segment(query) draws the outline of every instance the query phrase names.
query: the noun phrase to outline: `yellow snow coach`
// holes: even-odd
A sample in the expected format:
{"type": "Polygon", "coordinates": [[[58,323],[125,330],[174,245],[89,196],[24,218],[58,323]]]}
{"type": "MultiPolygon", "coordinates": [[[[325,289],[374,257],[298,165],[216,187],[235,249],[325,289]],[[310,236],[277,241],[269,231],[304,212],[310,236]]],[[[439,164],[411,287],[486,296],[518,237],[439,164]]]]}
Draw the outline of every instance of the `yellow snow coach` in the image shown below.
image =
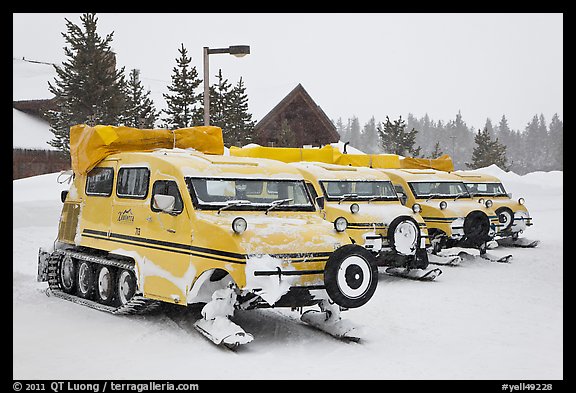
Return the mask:
{"type": "Polygon", "coordinates": [[[254,338],[230,320],[235,310],[265,307],[314,307],[302,314],[301,320],[334,336],[345,339],[358,339],[355,324],[341,318],[339,311],[362,306],[372,297],[378,283],[378,270],[374,256],[363,247],[353,244],[347,234],[321,218],[299,171],[291,165],[272,160],[224,156],[196,151],[222,152],[223,148],[212,149],[212,142],[201,144],[219,132],[214,143],[221,143],[221,130],[217,127],[201,127],[176,130],[142,130],[125,127],[77,125],[71,128],[70,138],[73,178],[69,190],[62,195],[63,206],[54,247],[39,250],[38,281],[48,281],[50,292],[55,296],[114,314],[130,314],[144,312],[164,302],[184,306],[203,303],[202,316],[195,324],[196,329],[218,345],[235,346],[249,342],[254,338]]]}
{"type": "Polygon", "coordinates": [[[537,240],[531,240],[519,237],[528,227],[533,225],[531,216],[525,204],[524,198],[512,199],[512,193],[507,193],[502,182],[498,177],[477,171],[459,171],[452,172],[457,176],[461,177],[468,191],[479,203],[483,203],[488,198],[493,201],[493,208],[498,216],[501,226],[500,230],[496,239],[499,245],[522,247],[534,247],[540,242],[537,240]]]}
{"type": "MultiPolygon", "coordinates": [[[[454,247],[477,249],[484,258],[493,259],[486,252],[487,244],[493,241],[501,226],[491,199],[486,199],[481,204],[472,198],[460,177],[450,173],[431,169],[378,169],[390,177],[402,202],[409,206],[418,203],[421,207],[421,214],[427,225],[433,254],[438,254],[441,250],[454,247]]],[[[495,259],[500,262],[505,262],[509,260],[511,255],[495,259]]]]}
{"type": "Polygon", "coordinates": [[[354,243],[364,246],[375,255],[380,266],[387,266],[386,273],[418,280],[432,280],[441,274],[441,269],[426,270],[429,264],[426,246],[428,235],[426,224],[420,215],[420,205],[414,204],[410,208],[401,204],[389,177],[380,171],[364,167],[354,167],[315,162],[297,162],[289,164],[300,170],[313,197],[318,203],[324,218],[333,223],[336,228],[345,229],[354,243]]]}

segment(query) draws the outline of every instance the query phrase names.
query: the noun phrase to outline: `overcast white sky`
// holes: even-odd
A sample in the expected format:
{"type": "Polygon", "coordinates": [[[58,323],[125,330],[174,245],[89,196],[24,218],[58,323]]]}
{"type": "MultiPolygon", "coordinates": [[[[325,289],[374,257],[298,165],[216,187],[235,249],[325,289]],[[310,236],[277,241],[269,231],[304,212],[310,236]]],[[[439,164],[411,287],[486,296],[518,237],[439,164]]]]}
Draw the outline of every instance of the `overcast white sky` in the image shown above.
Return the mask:
{"type": "MultiPolygon", "coordinates": [[[[420,118],[426,113],[433,119],[447,121],[454,118],[459,109],[467,125],[482,129],[488,117],[496,125],[504,113],[512,128],[523,130],[534,114],[543,114],[548,124],[554,112],[563,120],[563,13],[446,13],[337,13],[174,14],[170,13],[98,13],[98,32],[102,36],[114,31],[113,47],[117,54],[117,64],[128,69],[139,68],[146,88],[151,89],[157,107],[164,107],[160,93],[166,92],[181,42],[186,48],[202,78],[202,47],[219,48],[234,45],[250,45],[251,54],[240,59],[226,54],[210,55],[210,73],[212,83],[219,68],[232,84],[243,78],[248,93],[250,110],[255,120],[260,120],[300,82],[331,119],[357,117],[363,126],[373,115],[377,122],[411,113],[420,118]]],[[[64,58],[65,17],[80,25],[80,13],[66,14],[55,13],[45,14],[13,14],[13,57],[60,63],[64,58]]]]}

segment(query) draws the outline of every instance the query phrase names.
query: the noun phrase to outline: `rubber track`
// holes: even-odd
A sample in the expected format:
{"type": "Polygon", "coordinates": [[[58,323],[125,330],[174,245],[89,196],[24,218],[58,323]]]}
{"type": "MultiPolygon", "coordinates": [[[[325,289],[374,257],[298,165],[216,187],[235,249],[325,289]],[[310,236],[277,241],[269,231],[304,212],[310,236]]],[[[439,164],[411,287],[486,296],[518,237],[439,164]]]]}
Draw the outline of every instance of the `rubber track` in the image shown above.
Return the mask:
{"type": "Polygon", "coordinates": [[[86,299],[64,292],[61,287],[58,279],[59,275],[59,263],[64,256],[68,255],[75,259],[83,260],[97,264],[106,265],[128,270],[134,272],[134,267],[132,263],[120,259],[106,258],[77,251],[63,250],[57,250],[48,257],[48,282],[51,295],[85,306],[102,311],[117,315],[129,315],[144,314],[155,309],[160,305],[159,301],[146,298],[139,294],[135,294],[127,303],[117,307],[98,303],[98,302],[86,299]]]}

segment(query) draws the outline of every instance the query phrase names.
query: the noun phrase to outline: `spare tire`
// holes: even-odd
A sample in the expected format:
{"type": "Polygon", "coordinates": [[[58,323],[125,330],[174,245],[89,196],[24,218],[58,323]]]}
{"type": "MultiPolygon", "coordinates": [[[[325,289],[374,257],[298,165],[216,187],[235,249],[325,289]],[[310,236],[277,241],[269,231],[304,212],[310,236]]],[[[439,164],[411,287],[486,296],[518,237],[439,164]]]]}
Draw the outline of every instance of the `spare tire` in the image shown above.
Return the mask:
{"type": "Polygon", "coordinates": [[[469,213],[465,218],[463,228],[465,237],[467,241],[471,244],[475,246],[479,246],[490,239],[490,236],[488,235],[490,228],[490,221],[488,217],[485,213],[481,211],[476,210],[469,213]]]}
{"type": "Polygon", "coordinates": [[[387,236],[389,244],[396,253],[403,255],[415,255],[420,243],[421,233],[418,223],[414,218],[407,216],[398,216],[389,224],[387,236]]]}
{"type": "Polygon", "coordinates": [[[372,253],[359,245],[351,244],[341,247],[332,253],[325,266],[324,273],[324,281],[326,290],[332,301],[345,308],[356,308],[365,304],[373,295],[378,283],[378,269],[375,258],[372,253]]]}
{"type": "Polygon", "coordinates": [[[502,225],[500,231],[505,231],[510,230],[514,222],[514,214],[510,208],[506,207],[501,207],[496,210],[496,215],[497,213],[499,221],[502,225]]]}

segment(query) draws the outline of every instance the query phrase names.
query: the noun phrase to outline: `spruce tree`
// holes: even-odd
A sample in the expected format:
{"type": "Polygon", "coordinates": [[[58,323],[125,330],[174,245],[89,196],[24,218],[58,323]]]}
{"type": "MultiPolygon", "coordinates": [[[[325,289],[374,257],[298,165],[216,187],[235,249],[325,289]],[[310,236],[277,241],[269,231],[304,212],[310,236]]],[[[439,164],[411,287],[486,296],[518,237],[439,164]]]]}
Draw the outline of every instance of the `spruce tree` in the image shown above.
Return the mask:
{"type": "Polygon", "coordinates": [[[209,87],[210,97],[210,125],[217,126],[223,129],[222,130],[224,143],[227,147],[235,143],[234,136],[230,127],[230,121],[229,117],[231,106],[231,85],[228,80],[223,78],[221,70],[220,68],[216,77],[217,77],[217,83],[209,87]]]}
{"type": "Polygon", "coordinates": [[[145,92],[139,77],[140,72],[136,69],[134,69],[130,72],[126,90],[127,106],[124,116],[124,123],[126,126],[138,128],[153,128],[157,119],[158,114],[150,97],[150,90],[145,92]]]}
{"type": "Polygon", "coordinates": [[[559,118],[558,114],[556,112],[552,118],[551,122],[549,126],[549,140],[548,147],[551,157],[551,165],[550,170],[563,170],[563,122],[559,118]]]}
{"type": "Polygon", "coordinates": [[[256,122],[252,120],[252,116],[248,110],[248,98],[242,77],[233,88],[231,92],[229,114],[229,127],[235,141],[241,146],[251,143],[254,137],[253,133],[256,122]]]}
{"type": "Polygon", "coordinates": [[[430,157],[433,159],[437,158],[443,155],[444,154],[442,150],[441,151],[440,143],[441,142],[437,141],[431,154],[430,157]]]}
{"type": "Polygon", "coordinates": [[[410,131],[406,132],[406,122],[400,117],[392,123],[387,115],[386,117],[386,121],[383,126],[381,122],[377,127],[377,130],[380,137],[380,141],[383,151],[390,154],[395,154],[405,156],[411,156],[416,157],[420,155],[421,147],[414,148],[415,140],[418,131],[414,128],[410,131]]]}
{"type": "Polygon", "coordinates": [[[98,19],[94,13],[85,13],[80,17],[81,27],[66,19],[67,32],[62,34],[67,45],[64,49],[67,60],[63,62],[61,66],[54,65],[57,75],[53,84],[49,82],[49,91],[55,95],[56,109],[47,112],[51,131],[55,137],[48,144],[69,155],[69,131],[71,126],[78,124],[94,125],[99,124],[118,125],[121,121],[126,103],[124,92],[126,83],[124,77],[124,68],[117,70],[115,56],[110,46],[113,39],[113,32],[103,38],[96,32],[98,19]]]}
{"type": "Polygon", "coordinates": [[[198,73],[195,66],[190,66],[191,58],[187,56],[187,51],[182,42],[179,49],[180,57],[176,58],[177,65],[173,68],[173,72],[171,77],[172,83],[167,89],[171,92],[163,95],[168,107],[161,112],[167,115],[163,119],[164,123],[164,127],[173,129],[182,128],[203,124],[203,108],[200,106],[202,94],[196,93],[196,90],[202,81],[198,77],[198,73]]]}
{"type": "Polygon", "coordinates": [[[502,145],[496,137],[495,141],[491,138],[490,133],[486,127],[483,131],[479,130],[474,139],[476,145],[472,153],[472,160],[470,163],[466,163],[467,167],[474,169],[482,168],[494,164],[504,170],[508,171],[506,153],[506,146],[502,145]]]}

